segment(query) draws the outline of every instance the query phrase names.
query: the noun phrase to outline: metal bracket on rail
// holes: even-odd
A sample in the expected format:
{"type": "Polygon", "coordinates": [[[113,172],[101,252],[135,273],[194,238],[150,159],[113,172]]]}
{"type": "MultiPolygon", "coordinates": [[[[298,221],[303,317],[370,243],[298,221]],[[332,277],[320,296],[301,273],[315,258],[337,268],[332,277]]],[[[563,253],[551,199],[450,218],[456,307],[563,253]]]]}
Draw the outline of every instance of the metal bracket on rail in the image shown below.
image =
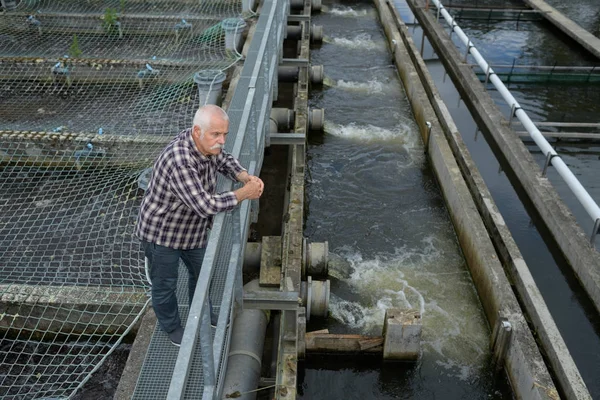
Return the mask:
{"type": "Polygon", "coordinates": [[[512,334],[512,325],[506,317],[498,317],[491,336],[491,348],[493,353],[492,358],[492,362],[496,373],[502,368],[506,355],[508,351],[512,334]]]}
{"type": "Polygon", "coordinates": [[[466,64],[468,57],[469,53],[470,55],[471,48],[473,48],[475,47],[469,39],[466,49],[466,52],[464,57],[464,61],[466,64]]]}
{"type": "Polygon", "coordinates": [[[542,173],[542,177],[546,177],[547,170],[550,165],[553,158],[558,156],[560,155],[556,154],[548,153],[546,157],[546,158],[544,166],[542,173]]]}
{"type": "Polygon", "coordinates": [[[597,218],[594,224],[590,239],[590,245],[594,248],[595,238],[598,233],[600,233],[600,218],[597,218]]]}
{"type": "Polygon", "coordinates": [[[512,121],[518,110],[522,109],[522,107],[518,106],[515,105],[517,104],[512,104],[511,108],[511,112],[509,120],[509,125],[513,124],[512,123],[512,121]]]}
{"type": "Polygon", "coordinates": [[[486,70],[486,76],[485,80],[484,85],[487,86],[489,80],[490,74],[491,65],[490,67],[489,63],[486,70]]]}

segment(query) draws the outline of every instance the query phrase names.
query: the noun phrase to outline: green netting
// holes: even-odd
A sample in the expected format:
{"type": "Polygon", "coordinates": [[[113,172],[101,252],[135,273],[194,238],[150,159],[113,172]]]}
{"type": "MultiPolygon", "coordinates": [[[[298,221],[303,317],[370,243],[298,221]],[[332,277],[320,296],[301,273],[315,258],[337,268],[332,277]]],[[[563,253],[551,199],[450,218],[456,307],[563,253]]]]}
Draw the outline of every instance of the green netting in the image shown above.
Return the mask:
{"type": "Polygon", "coordinates": [[[66,398],[72,395],[120,342],[147,305],[148,289],[140,243],[132,234],[141,196],[140,177],[171,137],[189,125],[201,99],[193,75],[204,70],[223,71],[240,59],[238,51],[228,49],[222,20],[243,15],[241,1],[153,0],[98,1],[2,0],[0,22],[0,397],[8,399],[66,398]]]}

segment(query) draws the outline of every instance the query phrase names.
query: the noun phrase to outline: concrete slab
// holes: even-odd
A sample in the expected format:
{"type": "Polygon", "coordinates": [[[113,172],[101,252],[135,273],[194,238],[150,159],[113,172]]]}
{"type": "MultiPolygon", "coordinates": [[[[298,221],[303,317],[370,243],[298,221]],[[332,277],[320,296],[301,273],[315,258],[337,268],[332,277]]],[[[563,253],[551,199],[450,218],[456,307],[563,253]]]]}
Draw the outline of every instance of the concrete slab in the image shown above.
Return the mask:
{"type": "Polygon", "coordinates": [[[390,308],[386,310],[383,332],[384,339],[383,346],[383,359],[388,361],[401,360],[417,360],[420,355],[421,345],[420,347],[422,329],[421,316],[419,312],[415,310],[403,310],[390,308]]]}
{"type": "Polygon", "coordinates": [[[539,10],[544,17],[545,18],[559,29],[585,48],[588,51],[598,58],[600,58],[600,39],[596,37],[591,33],[581,27],[573,21],[568,18],[542,0],[524,0],[525,4],[526,4],[534,9],[539,10]]]}

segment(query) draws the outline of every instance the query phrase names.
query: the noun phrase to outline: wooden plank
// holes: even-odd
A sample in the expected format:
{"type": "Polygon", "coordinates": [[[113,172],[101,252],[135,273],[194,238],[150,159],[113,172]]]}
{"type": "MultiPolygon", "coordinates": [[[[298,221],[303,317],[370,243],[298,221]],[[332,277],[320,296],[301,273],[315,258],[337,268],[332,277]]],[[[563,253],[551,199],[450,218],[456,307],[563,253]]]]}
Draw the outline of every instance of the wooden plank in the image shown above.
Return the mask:
{"type": "Polygon", "coordinates": [[[307,333],[305,337],[306,341],[306,352],[331,353],[383,353],[383,337],[374,337],[355,334],[329,334],[322,331],[313,332],[307,333]]]}
{"type": "Polygon", "coordinates": [[[262,240],[261,260],[259,282],[260,286],[275,287],[279,287],[281,283],[281,268],[282,264],[281,257],[281,236],[265,236],[262,240]]]}

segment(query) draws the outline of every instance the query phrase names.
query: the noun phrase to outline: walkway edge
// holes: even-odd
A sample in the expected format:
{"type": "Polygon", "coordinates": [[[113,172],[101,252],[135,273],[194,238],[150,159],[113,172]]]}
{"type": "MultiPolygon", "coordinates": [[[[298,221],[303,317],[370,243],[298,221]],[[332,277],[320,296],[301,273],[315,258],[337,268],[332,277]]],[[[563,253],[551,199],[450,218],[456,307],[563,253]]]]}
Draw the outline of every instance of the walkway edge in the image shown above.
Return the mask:
{"type": "Polygon", "coordinates": [[[505,368],[517,398],[538,399],[557,399],[558,394],[513,292],[483,222],[437,118],[406,47],[388,7],[394,5],[390,1],[375,0],[400,75],[420,127],[430,121],[432,130],[422,132],[428,150],[430,160],[445,198],[463,251],[490,325],[493,327],[499,317],[507,317],[513,328],[513,336],[506,359],[505,368]]]}
{"type": "Polygon", "coordinates": [[[153,333],[155,330],[157,320],[152,307],[148,307],[139,325],[134,342],[132,346],[124,369],[120,378],[118,386],[114,396],[112,400],[128,400],[132,398],[145,357],[148,350],[153,333]]]}

